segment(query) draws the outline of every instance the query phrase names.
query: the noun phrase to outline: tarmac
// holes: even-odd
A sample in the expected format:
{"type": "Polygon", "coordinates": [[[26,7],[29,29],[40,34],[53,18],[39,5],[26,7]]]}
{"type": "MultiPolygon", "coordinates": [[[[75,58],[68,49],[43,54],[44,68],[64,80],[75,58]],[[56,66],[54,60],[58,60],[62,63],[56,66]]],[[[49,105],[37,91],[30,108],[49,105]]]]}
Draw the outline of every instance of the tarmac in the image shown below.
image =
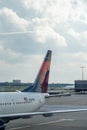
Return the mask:
{"type": "MultiPolygon", "coordinates": [[[[55,115],[51,117],[35,116],[31,118],[27,119],[20,119],[11,121],[7,124],[6,129],[7,130],[36,130],[40,129],[38,130],[50,130],[48,129],[53,130],[87,130],[87,111],[83,111],[85,112],[66,113],[60,113],[55,115]]],[[[87,95],[76,94],[78,95],[74,95],[62,97],[55,97],[48,99],[48,101],[46,103],[40,110],[41,111],[46,110],[44,111],[55,110],[69,109],[82,108],[87,108],[87,95]]]]}

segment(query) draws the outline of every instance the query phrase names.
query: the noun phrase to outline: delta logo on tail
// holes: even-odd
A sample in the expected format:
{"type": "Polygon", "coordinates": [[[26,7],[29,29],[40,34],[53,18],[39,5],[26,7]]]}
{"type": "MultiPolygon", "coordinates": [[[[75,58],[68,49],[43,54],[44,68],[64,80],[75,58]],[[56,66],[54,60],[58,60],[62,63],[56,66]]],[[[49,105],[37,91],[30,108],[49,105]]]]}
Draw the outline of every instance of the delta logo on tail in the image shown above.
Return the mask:
{"type": "Polygon", "coordinates": [[[28,88],[23,90],[23,92],[37,92],[46,93],[48,89],[48,83],[49,79],[50,67],[51,59],[52,51],[50,50],[48,50],[43,62],[38,74],[35,81],[32,86],[28,87],[28,88]]]}

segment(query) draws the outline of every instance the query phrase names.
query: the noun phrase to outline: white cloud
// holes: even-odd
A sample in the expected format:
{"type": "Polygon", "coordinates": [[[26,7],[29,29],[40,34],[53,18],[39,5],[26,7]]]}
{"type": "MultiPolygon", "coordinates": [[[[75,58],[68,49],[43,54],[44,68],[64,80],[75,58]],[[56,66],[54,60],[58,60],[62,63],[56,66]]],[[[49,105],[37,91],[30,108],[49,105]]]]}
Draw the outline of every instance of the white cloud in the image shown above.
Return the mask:
{"type": "Polygon", "coordinates": [[[68,32],[71,36],[77,39],[81,38],[80,37],[80,34],[71,28],[70,28],[68,32]]]}
{"type": "Polygon", "coordinates": [[[37,41],[43,43],[47,43],[47,42],[49,39],[54,41],[53,45],[54,44],[55,44],[59,46],[67,46],[67,44],[65,38],[62,36],[52,28],[51,27],[48,22],[47,19],[43,19],[35,18],[37,19],[33,19],[33,23],[34,21],[36,25],[34,26],[34,30],[37,30],[35,31],[36,39],[37,41]]]}
{"type": "Polygon", "coordinates": [[[85,2],[81,0],[77,1],[75,0],[74,6],[75,4],[75,6],[72,11],[71,17],[74,22],[76,21],[80,21],[80,20],[84,21],[87,20],[87,14],[86,16],[87,6],[85,2]]]}
{"type": "Polygon", "coordinates": [[[74,54],[74,56],[77,60],[78,58],[78,61],[84,61],[81,63],[87,62],[87,53],[85,52],[78,52],[74,54]]]}
{"type": "Polygon", "coordinates": [[[78,41],[78,44],[79,42],[82,46],[86,46],[87,44],[87,31],[79,32],[76,31],[71,28],[70,28],[68,32],[69,36],[70,35],[78,41]]]}
{"type": "Polygon", "coordinates": [[[29,23],[28,22],[28,21],[20,17],[15,13],[17,12],[15,12],[11,9],[9,9],[5,7],[1,9],[0,10],[1,24],[2,22],[1,27],[4,23],[5,27],[3,25],[1,32],[2,30],[2,33],[4,28],[5,32],[7,27],[9,32],[10,28],[14,30],[12,31],[21,30],[25,31],[29,23]]]}
{"type": "Polygon", "coordinates": [[[25,57],[25,56],[18,52],[14,52],[16,51],[9,49],[11,48],[7,48],[3,46],[0,46],[0,60],[2,63],[9,64],[16,64],[21,63],[21,59],[22,61],[25,57]]]}
{"type": "Polygon", "coordinates": [[[47,18],[51,25],[57,26],[55,25],[62,22],[63,23],[64,23],[71,20],[72,21],[77,21],[81,20],[85,21],[87,19],[86,10],[87,12],[87,7],[85,2],[81,0],[77,1],[78,0],[67,0],[67,3],[66,0],[60,1],[62,0],[43,0],[45,1],[40,0],[36,1],[32,0],[24,0],[26,1],[22,1],[26,9],[27,8],[29,10],[34,10],[37,15],[39,14],[40,18],[41,17],[47,18]]]}
{"type": "Polygon", "coordinates": [[[36,1],[32,0],[25,0],[21,2],[24,4],[25,8],[29,9],[33,8],[32,9],[39,11],[37,10],[41,11],[42,9],[42,5],[43,7],[46,3],[46,0],[42,1],[40,0],[36,1]]]}
{"type": "Polygon", "coordinates": [[[66,0],[60,1],[62,0],[43,0],[45,1],[40,0],[36,1],[32,0],[33,1],[29,0],[24,0],[26,1],[22,1],[26,8],[30,10],[32,9],[32,10],[36,11],[36,14],[40,14],[41,17],[47,18],[50,23],[54,25],[56,22],[56,24],[62,22],[63,22],[63,23],[69,19],[69,15],[71,10],[71,1],[69,0],[67,0],[67,3],[66,0]]]}
{"type": "Polygon", "coordinates": [[[20,1],[14,0],[2,0],[0,4],[0,59],[0,64],[2,69],[2,65],[3,67],[3,73],[1,69],[0,69],[0,73],[6,76],[2,76],[4,80],[4,77],[8,79],[8,75],[10,72],[10,74],[9,78],[13,77],[17,77],[29,81],[29,78],[32,82],[33,75],[36,70],[35,65],[39,64],[41,56],[36,56],[36,58],[33,54],[37,55],[38,54],[42,54],[46,52],[49,48],[53,50],[53,54],[56,55],[56,60],[55,58],[54,62],[52,57],[52,64],[54,64],[54,67],[52,71],[55,74],[51,77],[52,81],[58,82],[58,79],[63,82],[64,81],[68,81],[73,82],[74,78],[74,75],[78,75],[76,68],[77,67],[83,62],[85,65],[87,62],[86,58],[87,56],[86,52],[87,48],[87,26],[86,28],[87,22],[87,3],[83,0],[66,0],[36,0],[38,1],[32,0],[18,0],[20,1]],[[27,70],[29,70],[29,73],[27,73],[27,70]]]}
{"type": "Polygon", "coordinates": [[[85,32],[80,33],[80,36],[83,42],[82,44],[86,44],[87,46],[87,31],[83,31],[85,32]]]}

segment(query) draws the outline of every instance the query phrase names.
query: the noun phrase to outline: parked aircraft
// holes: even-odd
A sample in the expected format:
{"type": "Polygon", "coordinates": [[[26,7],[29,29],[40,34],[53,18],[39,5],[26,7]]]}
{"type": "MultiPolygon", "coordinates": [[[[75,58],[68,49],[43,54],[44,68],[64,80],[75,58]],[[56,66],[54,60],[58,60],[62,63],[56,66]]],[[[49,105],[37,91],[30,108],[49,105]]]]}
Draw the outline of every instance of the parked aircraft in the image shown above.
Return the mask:
{"type": "Polygon", "coordinates": [[[50,70],[50,66],[52,50],[48,50],[44,60],[38,74],[34,83],[29,87],[20,92],[1,92],[0,95],[0,130],[5,130],[5,123],[7,123],[11,120],[21,118],[27,118],[31,117],[35,115],[41,115],[46,116],[44,117],[50,116],[55,113],[55,114],[58,113],[71,112],[82,111],[86,111],[87,109],[82,109],[66,110],[60,110],[44,112],[37,112],[38,107],[39,108],[45,103],[46,99],[47,98],[51,96],[47,93],[48,85],[49,76],[50,70]]]}

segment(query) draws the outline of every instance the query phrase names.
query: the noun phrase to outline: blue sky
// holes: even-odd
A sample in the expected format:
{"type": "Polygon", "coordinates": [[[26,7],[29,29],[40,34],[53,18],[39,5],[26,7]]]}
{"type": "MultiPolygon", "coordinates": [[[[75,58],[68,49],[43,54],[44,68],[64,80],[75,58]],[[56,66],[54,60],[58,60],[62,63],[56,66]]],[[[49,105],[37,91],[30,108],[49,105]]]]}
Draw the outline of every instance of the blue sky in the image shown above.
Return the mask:
{"type": "Polygon", "coordinates": [[[74,83],[75,78],[76,79],[81,79],[81,68],[79,67],[83,66],[86,67],[84,70],[84,79],[87,79],[87,5],[87,0],[36,0],[38,1],[32,0],[0,0],[0,76],[0,81],[11,81],[14,79],[19,79],[23,81],[21,82],[33,82],[35,78],[42,61],[44,56],[48,49],[51,49],[53,53],[52,58],[50,77],[50,83],[57,83],[61,82],[66,83],[74,83]]]}

